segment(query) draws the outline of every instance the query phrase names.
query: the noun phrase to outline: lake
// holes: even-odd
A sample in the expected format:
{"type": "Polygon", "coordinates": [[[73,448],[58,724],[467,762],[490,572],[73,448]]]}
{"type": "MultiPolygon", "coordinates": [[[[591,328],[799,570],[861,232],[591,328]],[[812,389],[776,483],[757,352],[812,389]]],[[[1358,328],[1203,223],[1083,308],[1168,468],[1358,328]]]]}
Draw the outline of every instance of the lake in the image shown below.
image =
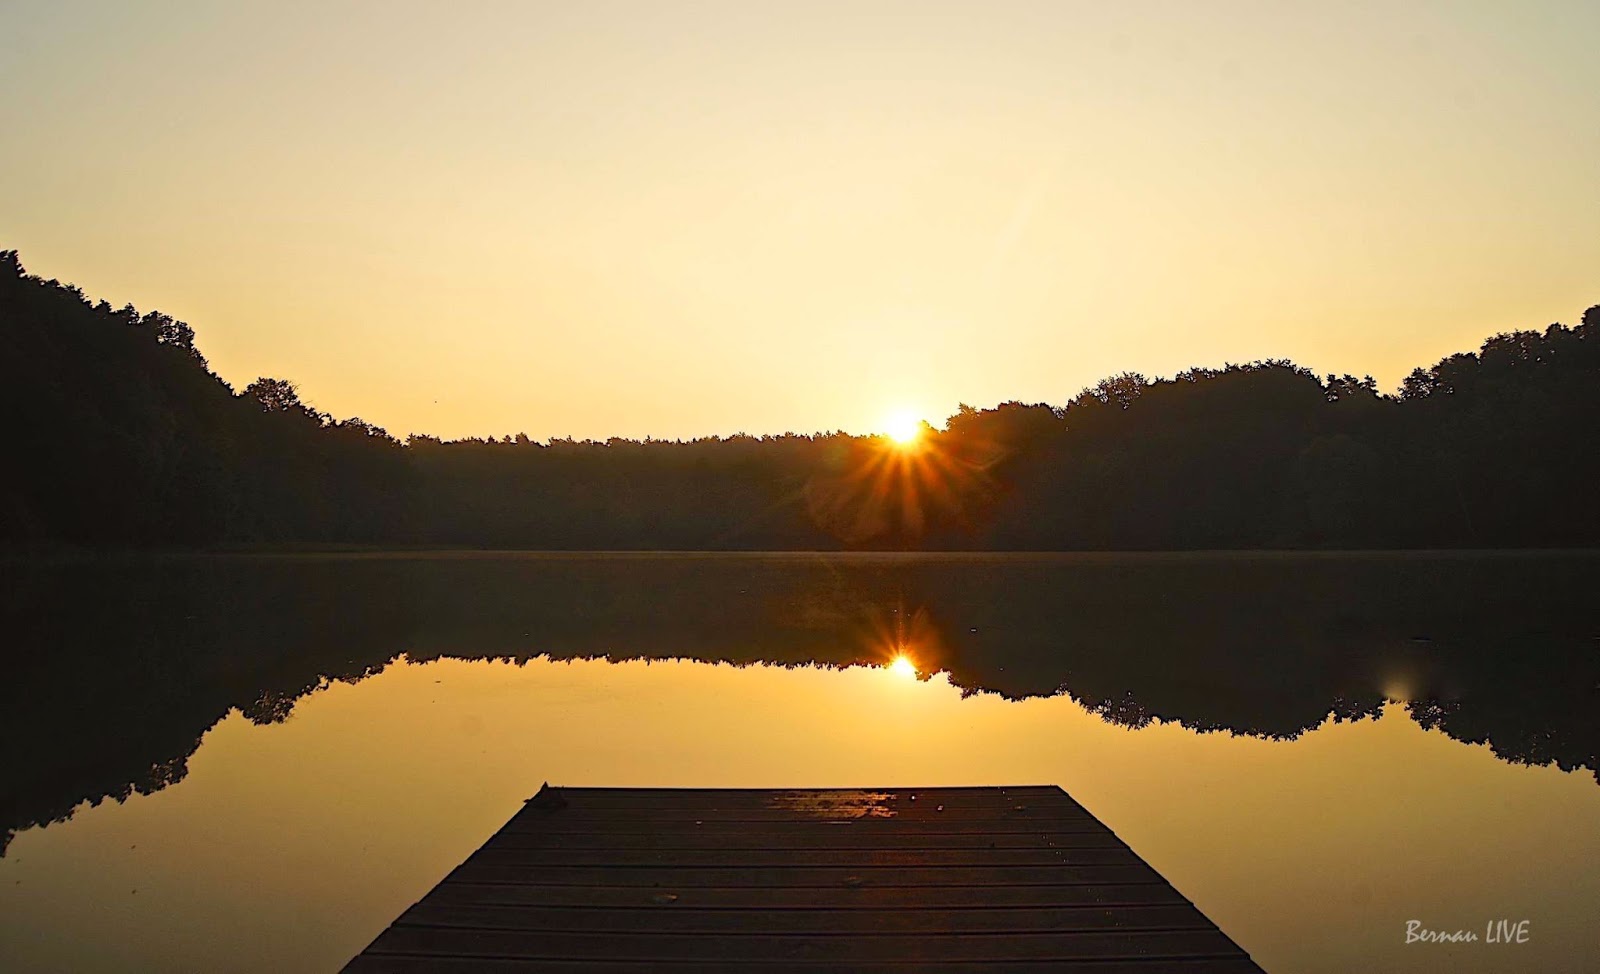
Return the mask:
{"type": "Polygon", "coordinates": [[[368,554],[62,558],[5,564],[4,786],[0,786],[0,968],[9,971],[334,971],[496,829],[541,785],[776,787],[1061,784],[1271,972],[1600,970],[1600,599],[1600,554],[1509,553],[944,555],[890,554],[368,554]],[[1405,943],[1408,921],[1434,931],[1476,930],[1496,920],[1529,921],[1526,943],[1405,943]]]}

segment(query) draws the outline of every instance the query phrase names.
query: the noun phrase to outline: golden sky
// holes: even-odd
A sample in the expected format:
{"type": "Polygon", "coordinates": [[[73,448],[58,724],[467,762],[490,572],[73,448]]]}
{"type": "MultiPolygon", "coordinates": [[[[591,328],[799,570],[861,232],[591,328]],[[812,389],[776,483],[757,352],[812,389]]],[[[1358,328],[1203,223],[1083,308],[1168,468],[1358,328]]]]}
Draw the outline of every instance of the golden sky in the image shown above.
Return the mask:
{"type": "Polygon", "coordinates": [[[1497,331],[1574,320],[1600,293],[1600,3],[1442,3],[764,2],[6,4],[0,40],[0,247],[19,248],[30,271],[190,321],[214,369],[238,387],[260,374],[292,378],[318,408],[375,422],[397,433],[684,437],[715,433],[877,429],[898,409],[941,420],[961,402],[1064,401],[1105,374],[1284,356],[1322,372],[1374,373],[1383,385],[1497,331]]]}

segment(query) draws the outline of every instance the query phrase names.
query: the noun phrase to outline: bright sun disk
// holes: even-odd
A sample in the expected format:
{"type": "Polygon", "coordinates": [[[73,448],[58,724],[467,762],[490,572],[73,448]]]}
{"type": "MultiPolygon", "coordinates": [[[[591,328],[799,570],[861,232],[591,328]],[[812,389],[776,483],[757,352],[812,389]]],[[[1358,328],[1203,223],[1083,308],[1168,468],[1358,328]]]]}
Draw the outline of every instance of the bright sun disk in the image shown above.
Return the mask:
{"type": "Polygon", "coordinates": [[[914,663],[906,655],[897,655],[888,666],[889,670],[898,676],[913,678],[918,674],[914,663]]]}
{"type": "Polygon", "coordinates": [[[912,443],[919,437],[922,427],[922,420],[908,412],[900,412],[891,416],[886,424],[886,434],[896,443],[902,445],[908,445],[912,443]]]}

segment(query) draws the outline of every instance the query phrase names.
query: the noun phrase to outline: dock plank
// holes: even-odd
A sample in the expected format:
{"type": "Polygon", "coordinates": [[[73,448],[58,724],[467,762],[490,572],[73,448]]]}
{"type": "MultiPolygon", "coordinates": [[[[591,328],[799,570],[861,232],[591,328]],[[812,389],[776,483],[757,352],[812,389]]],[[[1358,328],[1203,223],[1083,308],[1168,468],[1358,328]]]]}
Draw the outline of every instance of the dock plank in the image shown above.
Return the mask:
{"type": "Polygon", "coordinates": [[[1162,882],[1161,876],[1144,864],[1100,865],[950,867],[913,867],[873,870],[867,867],[804,867],[760,866],[723,868],[691,866],[669,867],[553,866],[525,863],[503,864],[473,858],[449,875],[448,881],[458,881],[565,886],[627,886],[684,888],[709,887],[775,887],[800,888],[872,885],[876,882],[899,886],[956,886],[967,887],[1162,882]]]}
{"type": "MultiPolygon", "coordinates": [[[[1002,967],[988,962],[926,962],[920,961],[872,963],[858,961],[836,964],[808,961],[764,961],[757,969],[763,974],[968,974],[992,974],[997,971],[1025,974],[1066,971],[1096,974],[1261,974],[1261,969],[1244,956],[1231,958],[1200,958],[1099,961],[1086,964],[1056,960],[1006,962],[1002,967]]],[[[702,960],[687,962],[651,961],[542,960],[362,954],[345,969],[352,974],[747,974],[753,967],[747,962],[721,962],[702,960]]]]}
{"type": "Polygon", "coordinates": [[[584,789],[582,794],[569,799],[573,807],[596,811],[609,810],[635,813],[647,809],[764,809],[776,807],[803,808],[852,807],[878,805],[899,810],[943,806],[947,809],[1009,809],[1021,804],[1073,808],[1079,807],[1064,793],[1052,787],[999,789],[835,789],[789,790],[622,790],[584,789]]]}
{"type": "Polygon", "coordinates": [[[434,900],[411,907],[397,922],[402,925],[575,932],[629,931],[713,934],[784,933],[816,935],[854,933],[922,933],[931,929],[947,933],[1001,933],[1045,930],[1154,929],[1167,930],[1214,929],[1207,919],[1186,904],[1177,905],[986,908],[884,909],[839,908],[823,909],[786,909],[622,908],[600,909],[584,907],[549,908],[497,905],[458,905],[434,900]]]}
{"type": "Polygon", "coordinates": [[[1052,971],[1225,974],[1260,971],[1247,954],[1091,814],[1055,785],[999,788],[679,789],[544,789],[470,857],[386,929],[345,968],[349,972],[456,971],[727,971],[759,966],[761,971],[1052,971]]]}
{"type": "Polygon", "coordinates": [[[838,866],[868,868],[929,866],[1035,866],[1139,863],[1140,859],[1125,847],[962,848],[885,849],[866,847],[839,849],[760,849],[756,848],[672,849],[581,849],[508,847],[491,843],[482,848],[477,860],[498,865],[534,865],[624,867],[657,866],[662,867],[723,866],[747,869],[810,866],[838,866]]]}
{"type": "MultiPolygon", "coordinates": [[[[892,909],[1036,907],[1093,905],[1106,906],[1187,903],[1170,885],[1155,883],[990,887],[978,898],[966,887],[912,887],[873,885],[860,887],[794,888],[714,887],[670,890],[673,906],[727,909],[892,909]]],[[[656,907],[662,890],[652,887],[569,887],[451,882],[441,883],[426,900],[536,906],[656,907]]]]}
{"type": "Polygon", "coordinates": [[[372,949],[378,952],[457,957],[470,956],[541,959],[592,958],[607,960],[697,960],[757,962],[775,957],[832,963],[934,960],[1001,962],[1032,960],[1080,960],[1203,957],[1234,957],[1242,952],[1217,930],[1096,931],[952,935],[924,931],[916,934],[851,934],[811,936],[753,932],[749,934],[713,937],[670,933],[575,933],[395,926],[379,936],[372,949]]]}
{"type": "Polygon", "coordinates": [[[761,850],[833,850],[866,849],[897,850],[991,848],[1035,849],[1046,848],[1123,848],[1123,844],[1108,830],[1052,832],[1033,830],[1021,832],[943,832],[902,830],[890,833],[852,829],[787,828],[780,826],[765,829],[625,832],[590,832],[502,831],[493,836],[484,848],[657,850],[730,849],[761,850]]]}

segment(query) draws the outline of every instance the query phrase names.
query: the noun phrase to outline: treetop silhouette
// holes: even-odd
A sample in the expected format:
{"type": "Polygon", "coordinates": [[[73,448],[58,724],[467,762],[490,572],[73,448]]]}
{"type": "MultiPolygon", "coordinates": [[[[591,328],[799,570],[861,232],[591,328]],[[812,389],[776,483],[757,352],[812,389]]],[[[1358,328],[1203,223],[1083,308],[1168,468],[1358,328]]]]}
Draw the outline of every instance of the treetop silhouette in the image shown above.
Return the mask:
{"type": "Polygon", "coordinates": [[[1166,380],[1125,371],[1084,389],[1061,405],[1007,402],[986,410],[962,405],[943,430],[926,430],[914,449],[893,451],[882,437],[833,433],[706,437],[688,441],[532,439],[523,434],[446,441],[419,433],[401,439],[357,417],[341,420],[313,408],[291,381],[263,376],[238,393],[209,370],[190,325],[163,314],[90,302],[77,287],[26,275],[15,250],[0,252],[0,327],[16,368],[0,396],[13,417],[17,474],[0,485],[0,542],[127,547],[290,542],[568,549],[1014,549],[1571,546],[1600,544],[1600,517],[1589,498],[1600,471],[1600,354],[1596,353],[1600,306],[1585,310],[1580,324],[1495,335],[1480,348],[1413,371],[1390,396],[1369,377],[1325,376],[1282,359],[1186,370],[1166,380]]]}

